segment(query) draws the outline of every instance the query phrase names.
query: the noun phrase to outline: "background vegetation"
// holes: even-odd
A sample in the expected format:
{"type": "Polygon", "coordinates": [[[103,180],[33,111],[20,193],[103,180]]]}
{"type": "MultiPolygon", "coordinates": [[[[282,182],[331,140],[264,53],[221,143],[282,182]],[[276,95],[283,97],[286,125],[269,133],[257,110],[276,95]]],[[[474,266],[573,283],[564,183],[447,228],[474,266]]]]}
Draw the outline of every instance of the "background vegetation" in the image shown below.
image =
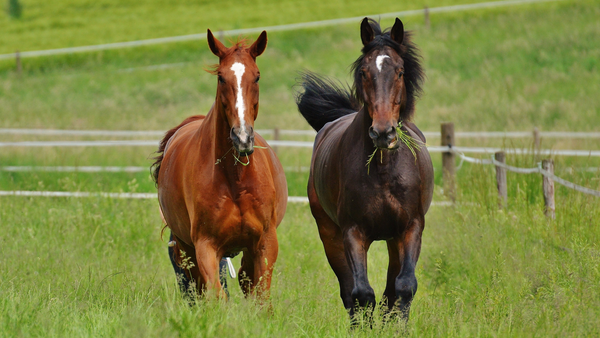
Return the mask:
{"type": "MultiPolygon", "coordinates": [[[[557,220],[551,221],[543,217],[540,176],[509,174],[509,206],[498,211],[493,168],[464,164],[458,172],[460,205],[430,208],[417,273],[419,288],[408,327],[395,323],[350,331],[335,277],[327,264],[308,205],[292,204],[279,230],[280,251],[272,292],[272,312],[243,297],[232,279],[230,301],[204,301],[190,309],[180,298],[166,253],[156,201],[4,197],[0,197],[0,336],[333,336],[501,336],[600,336],[600,296],[599,199],[557,186],[557,220]]],[[[414,119],[422,130],[436,131],[441,121],[454,120],[457,130],[554,130],[597,131],[600,45],[600,1],[585,0],[557,2],[432,15],[429,29],[420,16],[402,18],[422,50],[428,79],[414,119]]],[[[202,70],[217,60],[202,41],[94,53],[23,59],[23,74],[16,74],[14,60],[0,62],[0,127],[37,128],[166,130],[191,114],[206,113],[214,98],[215,78],[202,70]]],[[[319,2],[298,4],[272,1],[184,4],[165,2],[57,1],[51,3],[24,1],[21,20],[0,17],[0,53],[121,41],[200,32],[209,27],[216,30],[271,25],[421,8],[425,2],[407,4],[382,2],[319,2]]],[[[268,51],[257,60],[261,71],[261,108],[256,128],[309,129],[293,105],[293,87],[298,70],[305,68],[349,81],[348,67],[360,53],[358,23],[315,29],[269,33],[268,51]]],[[[148,174],[0,173],[0,190],[31,190],[155,192],[148,174]]],[[[0,165],[149,165],[153,148],[0,148],[0,165]]],[[[598,159],[556,157],[555,164],[558,175],[591,188],[599,189],[598,159]]],[[[387,256],[382,242],[370,248],[369,277],[378,296],[383,292],[387,256]]],[[[311,150],[280,148],[278,153],[284,166],[307,166],[311,150]]],[[[543,139],[544,148],[599,149],[597,141],[543,139]]],[[[304,196],[307,172],[287,172],[290,195],[304,196]]],[[[530,140],[460,140],[460,145],[531,146],[530,140]]],[[[435,201],[442,201],[439,155],[433,155],[436,172],[435,201]]],[[[524,167],[536,166],[536,158],[509,156],[508,163],[524,167]]],[[[46,137],[0,135],[0,141],[50,139],[46,137]]],[[[428,1],[430,7],[475,1],[428,1]]]]}

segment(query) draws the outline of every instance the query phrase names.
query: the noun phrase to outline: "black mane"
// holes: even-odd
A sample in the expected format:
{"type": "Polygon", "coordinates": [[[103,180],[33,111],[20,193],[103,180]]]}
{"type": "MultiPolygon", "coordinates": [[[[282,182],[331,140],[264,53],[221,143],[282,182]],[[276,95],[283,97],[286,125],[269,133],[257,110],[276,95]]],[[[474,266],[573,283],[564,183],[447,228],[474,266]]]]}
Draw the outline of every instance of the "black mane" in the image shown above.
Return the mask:
{"type": "Polygon", "coordinates": [[[362,49],[362,55],[353,63],[354,81],[352,88],[348,88],[342,84],[325,77],[306,71],[301,73],[301,79],[298,81],[304,92],[296,91],[296,102],[299,111],[313,128],[318,131],[327,123],[343,116],[355,113],[361,109],[364,104],[362,92],[363,91],[360,71],[365,55],[376,49],[380,49],[387,46],[395,50],[404,61],[404,77],[406,92],[406,101],[404,107],[400,112],[400,120],[405,121],[410,121],[414,113],[416,99],[422,92],[422,84],[425,77],[418,48],[411,42],[411,33],[405,31],[402,45],[391,39],[389,28],[382,32],[379,23],[369,18],[369,22],[375,35],[373,40],[362,49]]]}
{"type": "Polygon", "coordinates": [[[389,47],[398,53],[404,62],[404,78],[407,97],[404,111],[399,112],[401,120],[410,120],[414,113],[416,98],[418,98],[422,92],[422,86],[425,76],[421,63],[422,58],[417,47],[411,42],[412,32],[405,30],[402,44],[399,44],[390,38],[390,28],[385,29],[382,33],[379,23],[369,18],[369,23],[373,30],[374,34],[374,39],[362,49],[362,54],[352,65],[352,70],[354,74],[354,83],[352,87],[353,95],[358,102],[364,104],[362,92],[363,92],[360,70],[365,56],[372,51],[385,47],[389,47]]]}

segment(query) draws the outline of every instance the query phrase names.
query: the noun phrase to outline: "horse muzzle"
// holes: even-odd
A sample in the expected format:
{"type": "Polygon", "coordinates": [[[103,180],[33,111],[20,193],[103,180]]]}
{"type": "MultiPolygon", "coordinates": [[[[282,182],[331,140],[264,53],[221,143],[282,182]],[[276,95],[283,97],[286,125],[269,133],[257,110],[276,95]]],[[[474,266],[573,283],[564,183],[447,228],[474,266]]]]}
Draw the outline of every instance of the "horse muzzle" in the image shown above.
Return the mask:
{"type": "Polygon", "coordinates": [[[399,148],[398,138],[395,127],[391,126],[383,130],[371,126],[369,129],[369,136],[372,140],[376,148],[383,149],[393,150],[399,148]]]}
{"type": "Polygon", "coordinates": [[[254,151],[254,133],[252,127],[243,127],[245,128],[237,127],[233,127],[230,133],[230,137],[232,141],[234,147],[240,156],[246,156],[251,155],[254,151]]]}

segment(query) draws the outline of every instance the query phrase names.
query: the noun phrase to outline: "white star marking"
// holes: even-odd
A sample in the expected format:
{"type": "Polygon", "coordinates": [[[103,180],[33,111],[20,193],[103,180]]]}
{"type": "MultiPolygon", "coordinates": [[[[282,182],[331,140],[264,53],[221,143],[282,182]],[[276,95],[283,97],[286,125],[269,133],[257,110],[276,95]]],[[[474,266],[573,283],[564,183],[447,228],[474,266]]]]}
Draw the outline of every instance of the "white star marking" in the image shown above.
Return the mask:
{"type": "Polygon", "coordinates": [[[376,59],[376,65],[380,73],[382,69],[382,64],[384,59],[387,58],[391,58],[387,55],[378,55],[376,59]]]}

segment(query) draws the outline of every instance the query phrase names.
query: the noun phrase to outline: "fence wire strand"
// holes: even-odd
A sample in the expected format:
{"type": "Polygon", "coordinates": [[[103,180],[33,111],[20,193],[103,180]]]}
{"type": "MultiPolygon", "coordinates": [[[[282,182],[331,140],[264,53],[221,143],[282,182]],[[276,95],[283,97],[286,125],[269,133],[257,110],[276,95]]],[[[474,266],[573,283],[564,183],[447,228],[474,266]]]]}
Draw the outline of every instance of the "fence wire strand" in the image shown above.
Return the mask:
{"type": "Polygon", "coordinates": [[[451,152],[457,155],[461,158],[461,163],[458,167],[462,166],[463,161],[476,164],[487,165],[494,165],[512,172],[523,174],[529,174],[538,173],[566,187],[580,192],[598,197],[600,197],[600,191],[595,190],[573,183],[557,176],[541,168],[541,163],[538,163],[538,167],[532,168],[521,168],[508,165],[498,161],[494,158],[488,159],[480,159],[469,157],[460,152],[450,148],[451,152]]]}

